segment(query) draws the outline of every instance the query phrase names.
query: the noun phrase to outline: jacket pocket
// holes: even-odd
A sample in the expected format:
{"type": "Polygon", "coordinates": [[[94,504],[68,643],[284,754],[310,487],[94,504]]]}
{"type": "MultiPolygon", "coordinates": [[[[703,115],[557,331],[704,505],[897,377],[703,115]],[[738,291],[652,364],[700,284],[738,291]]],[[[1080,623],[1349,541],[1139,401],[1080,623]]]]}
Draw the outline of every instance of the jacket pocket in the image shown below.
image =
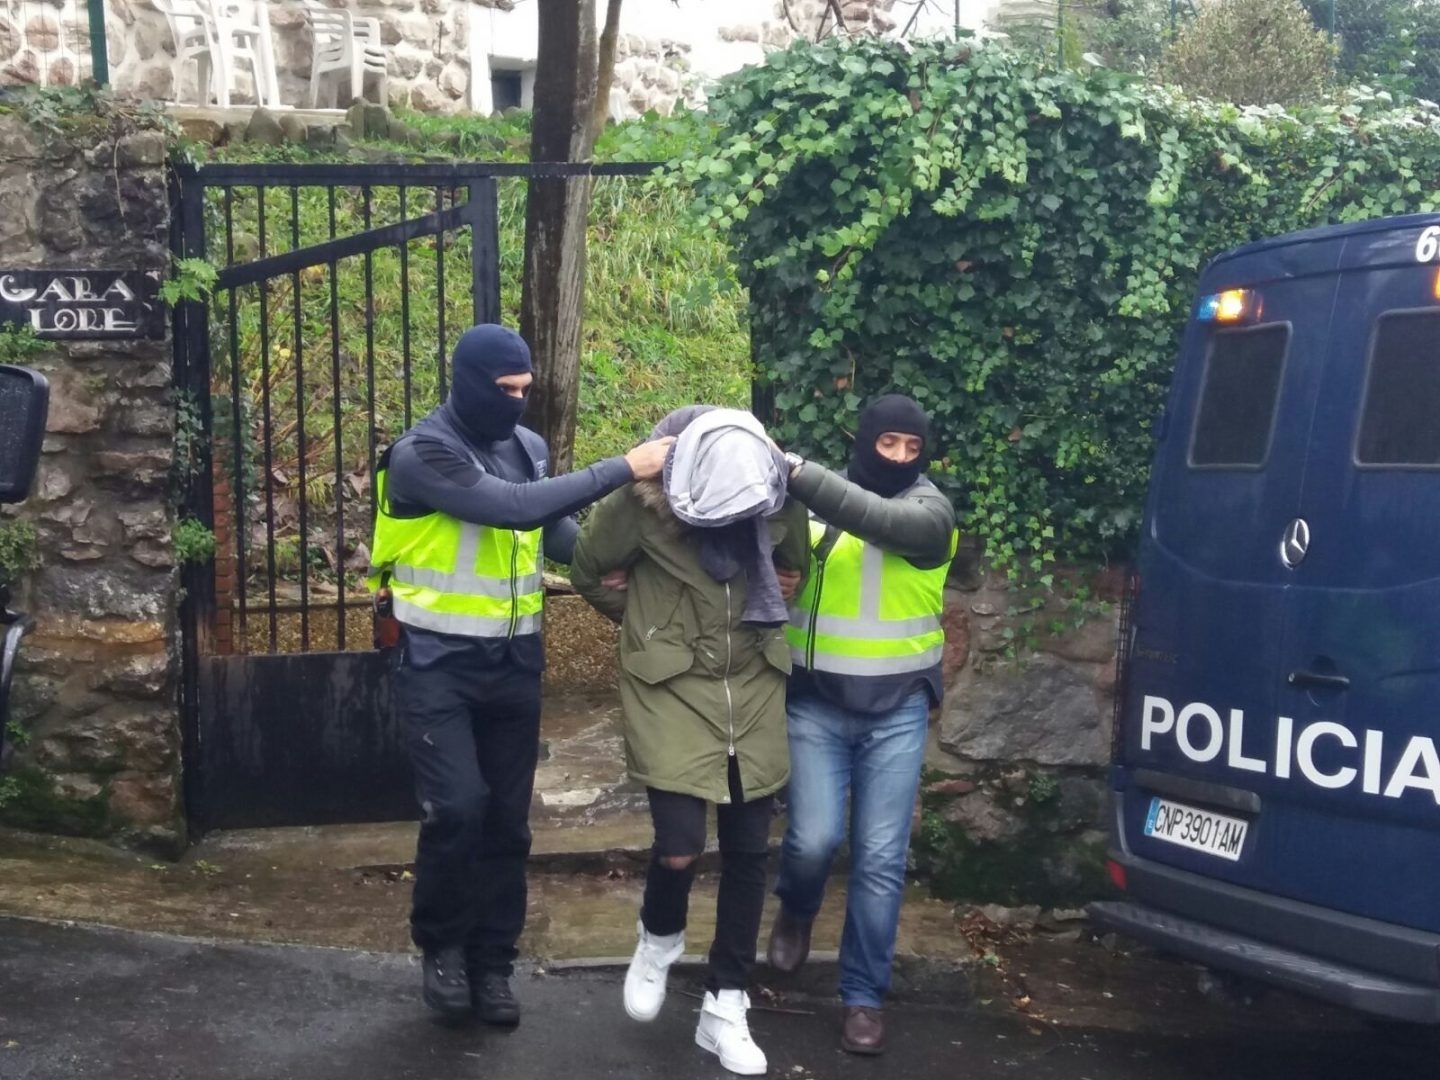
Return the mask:
{"type": "Polygon", "coordinates": [[[627,672],[644,683],[656,685],[690,670],[694,662],[693,650],[681,646],[658,643],[653,643],[642,649],[628,653],[621,658],[622,665],[627,672]]]}
{"type": "Polygon", "coordinates": [[[770,665],[787,675],[791,673],[793,667],[790,646],[783,632],[774,632],[767,637],[762,646],[762,652],[765,659],[770,665]]]}

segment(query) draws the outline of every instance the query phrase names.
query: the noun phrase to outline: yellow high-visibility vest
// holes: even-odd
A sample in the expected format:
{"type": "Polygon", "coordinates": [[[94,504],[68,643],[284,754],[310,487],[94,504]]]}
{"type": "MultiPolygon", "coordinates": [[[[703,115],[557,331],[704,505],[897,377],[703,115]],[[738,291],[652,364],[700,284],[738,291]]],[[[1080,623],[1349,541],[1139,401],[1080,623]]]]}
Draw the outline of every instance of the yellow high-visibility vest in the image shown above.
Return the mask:
{"type": "MultiPolygon", "coordinates": [[[[812,518],[810,571],[805,587],[792,606],[786,632],[794,663],[814,671],[863,676],[900,674],[923,671],[940,661],[943,651],[943,591],[950,561],[931,569],[919,569],[905,559],[842,531],[823,559],[817,553],[828,526],[812,518]]],[[[950,559],[956,552],[959,532],[951,532],[950,559]]]]}
{"type": "Polygon", "coordinates": [[[386,574],[393,598],[394,616],[404,625],[437,632],[481,638],[506,638],[540,632],[543,604],[542,529],[516,530],[471,524],[436,511],[412,519],[391,516],[386,495],[386,470],[377,471],[377,510],[367,584],[372,592],[379,589],[386,574]]]}

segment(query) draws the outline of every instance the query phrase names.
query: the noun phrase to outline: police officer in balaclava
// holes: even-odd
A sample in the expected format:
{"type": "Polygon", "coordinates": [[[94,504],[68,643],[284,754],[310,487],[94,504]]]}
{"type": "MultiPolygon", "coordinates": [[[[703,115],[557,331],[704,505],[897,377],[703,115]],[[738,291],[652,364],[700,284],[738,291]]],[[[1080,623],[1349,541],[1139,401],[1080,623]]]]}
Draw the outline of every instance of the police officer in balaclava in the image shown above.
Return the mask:
{"type": "Polygon", "coordinates": [[[519,1009],[508,982],[526,912],[525,866],[530,846],[528,820],[539,742],[544,557],[569,564],[578,527],[571,515],[629,481],[657,476],[672,440],[659,440],[561,477],[547,478],[548,452],[542,437],[520,425],[534,377],[529,349],[520,335],[499,325],[481,325],[463,333],[453,353],[451,393],[443,404],[402,435],[381,459],[377,477],[379,505],[372,548],[371,588],[386,597],[401,628],[394,683],[422,811],[411,918],[412,938],[423,951],[423,992],[426,1005],[451,1018],[471,1016],[502,1026],[518,1023],[519,1009]]]}
{"type": "Polygon", "coordinates": [[[787,693],[787,727],[792,768],[788,791],[788,822],[776,891],[781,903],[767,950],[772,967],[792,973],[808,959],[811,930],[847,819],[853,828],[839,986],[845,1010],[841,1047],[852,1054],[876,1055],[887,1046],[883,1003],[890,984],[911,823],[924,757],[929,712],[942,696],[943,588],[957,540],[952,505],[924,474],[933,451],[930,420],[917,402],[902,394],[882,395],[862,411],[844,475],[790,453],[789,493],[811,509],[812,567],[786,627],[794,666],[787,693]]]}

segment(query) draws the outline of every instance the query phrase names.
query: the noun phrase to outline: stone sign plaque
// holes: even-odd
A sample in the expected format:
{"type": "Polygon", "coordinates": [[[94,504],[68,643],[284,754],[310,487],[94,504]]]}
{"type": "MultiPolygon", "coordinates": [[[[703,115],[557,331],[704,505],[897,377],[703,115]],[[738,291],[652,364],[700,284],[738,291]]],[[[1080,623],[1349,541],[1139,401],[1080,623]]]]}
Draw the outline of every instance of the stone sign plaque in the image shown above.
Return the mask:
{"type": "Polygon", "coordinates": [[[58,270],[0,270],[0,323],[28,325],[39,337],[50,339],[85,339],[164,338],[167,308],[158,296],[160,272],[154,271],[58,270]]]}

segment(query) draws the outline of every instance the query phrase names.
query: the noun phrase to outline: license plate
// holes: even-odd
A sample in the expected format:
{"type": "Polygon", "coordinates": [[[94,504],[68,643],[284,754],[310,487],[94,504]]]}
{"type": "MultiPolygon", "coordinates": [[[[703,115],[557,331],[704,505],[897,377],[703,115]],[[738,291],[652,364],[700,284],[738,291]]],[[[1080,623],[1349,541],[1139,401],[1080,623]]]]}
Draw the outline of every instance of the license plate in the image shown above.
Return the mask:
{"type": "Polygon", "coordinates": [[[1147,836],[1233,861],[1239,861],[1248,827],[1246,821],[1153,796],[1143,831],[1147,836]]]}

